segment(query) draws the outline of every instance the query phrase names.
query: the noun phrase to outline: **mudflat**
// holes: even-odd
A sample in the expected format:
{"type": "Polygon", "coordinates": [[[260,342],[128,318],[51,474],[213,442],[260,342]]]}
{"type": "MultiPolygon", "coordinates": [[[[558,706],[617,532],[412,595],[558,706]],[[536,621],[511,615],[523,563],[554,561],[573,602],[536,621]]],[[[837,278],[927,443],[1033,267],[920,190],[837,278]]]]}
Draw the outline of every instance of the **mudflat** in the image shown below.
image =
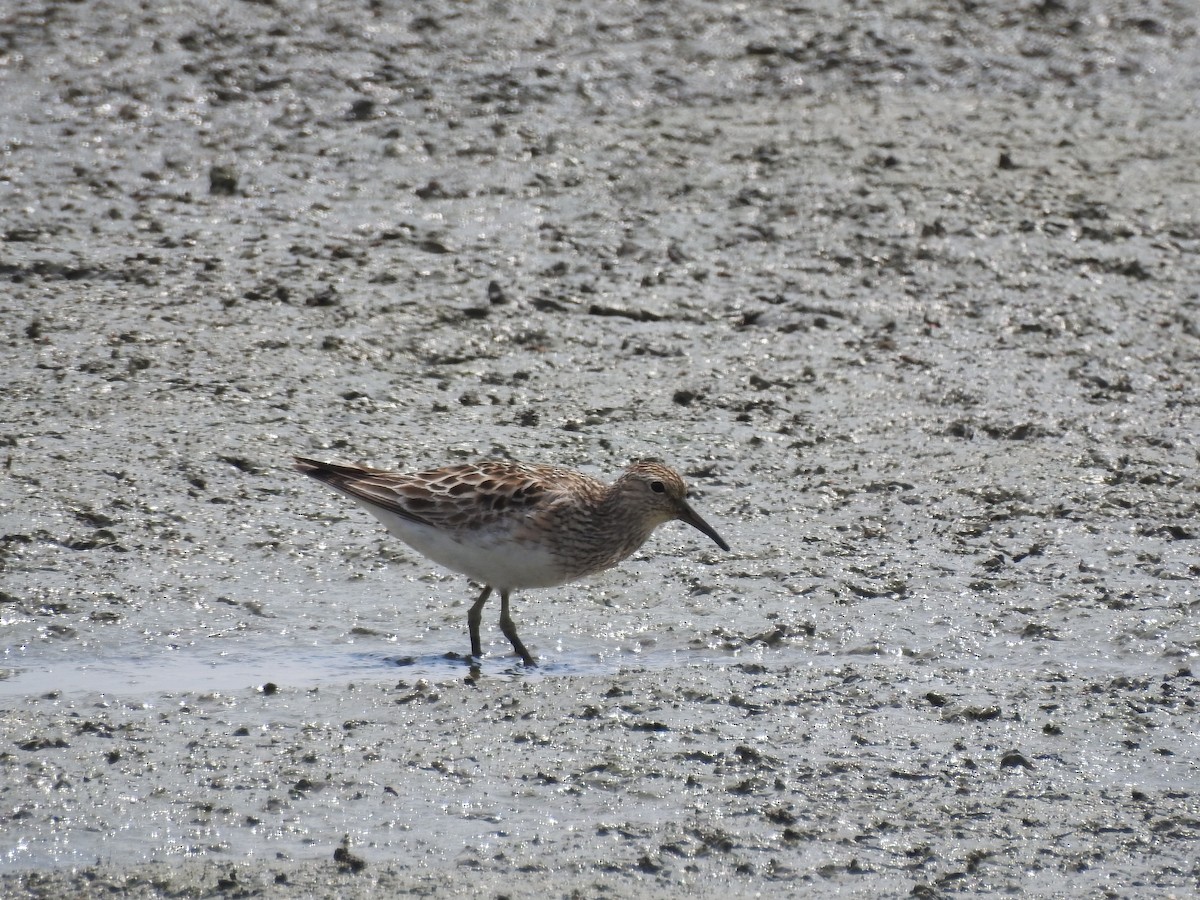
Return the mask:
{"type": "Polygon", "coordinates": [[[0,309],[6,322],[0,406],[0,892],[6,896],[609,897],[1191,896],[1200,889],[1200,744],[1196,741],[1200,506],[1200,221],[1197,13],[1182,4],[625,3],[11,3],[0,14],[0,309]],[[481,671],[468,669],[466,614],[477,589],[410,552],[363,512],[290,469],[293,454],[412,470],[493,456],[559,464],[611,479],[632,459],[657,457],[680,469],[729,554],[682,524],[664,526],[632,560],[590,581],[515,594],[514,617],[540,668],[522,667],[487,610],[481,671]]]}

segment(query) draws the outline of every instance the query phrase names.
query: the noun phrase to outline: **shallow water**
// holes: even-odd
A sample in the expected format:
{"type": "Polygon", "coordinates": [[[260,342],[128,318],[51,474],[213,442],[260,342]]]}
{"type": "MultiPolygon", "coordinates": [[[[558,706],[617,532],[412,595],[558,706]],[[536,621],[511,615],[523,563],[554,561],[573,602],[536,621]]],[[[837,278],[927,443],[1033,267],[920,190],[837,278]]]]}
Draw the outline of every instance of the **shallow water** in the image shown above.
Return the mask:
{"type": "MultiPolygon", "coordinates": [[[[640,649],[560,647],[531,669],[498,647],[477,666],[458,654],[407,653],[393,649],[359,650],[347,645],[321,648],[310,646],[282,647],[277,641],[241,641],[235,649],[226,649],[229,642],[167,651],[90,656],[59,649],[54,654],[8,649],[0,657],[0,699],[14,700],[22,697],[96,695],[121,700],[203,692],[237,693],[257,689],[334,687],[349,683],[384,684],[421,679],[440,682],[476,677],[536,680],[575,676],[609,676],[633,671],[652,672],[670,668],[721,667],[736,664],[778,665],[782,653],[761,644],[724,650],[675,648],[640,649]]],[[[1166,674],[1179,668],[1176,661],[1144,655],[1115,657],[1063,647],[1046,652],[1001,639],[991,651],[982,648],[963,656],[939,653],[926,656],[902,646],[885,646],[865,638],[861,646],[840,650],[791,648],[786,654],[789,664],[830,665],[832,656],[855,662],[864,658],[895,665],[926,665],[951,670],[1024,668],[1030,666],[1056,669],[1076,675],[1141,677],[1166,674]]]]}
{"type": "MultiPolygon", "coordinates": [[[[464,658],[444,655],[395,655],[384,651],[368,652],[339,649],[296,648],[285,650],[272,643],[203,655],[192,649],[157,656],[38,659],[19,654],[9,655],[0,671],[0,698],[11,699],[41,695],[72,696],[94,694],[123,699],[195,692],[239,692],[269,685],[300,689],[323,686],[334,687],[348,683],[382,684],[415,679],[445,681],[469,676],[471,667],[464,658]]],[[[528,668],[515,659],[489,658],[477,667],[479,677],[541,679],[557,677],[610,675],[633,668],[651,671],[672,666],[702,666],[727,663],[730,659],[751,660],[761,657],[761,652],[747,651],[716,654],[697,651],[613,652],[603,653],[576,651],[539,662],[537,668],[528,668]]]]}

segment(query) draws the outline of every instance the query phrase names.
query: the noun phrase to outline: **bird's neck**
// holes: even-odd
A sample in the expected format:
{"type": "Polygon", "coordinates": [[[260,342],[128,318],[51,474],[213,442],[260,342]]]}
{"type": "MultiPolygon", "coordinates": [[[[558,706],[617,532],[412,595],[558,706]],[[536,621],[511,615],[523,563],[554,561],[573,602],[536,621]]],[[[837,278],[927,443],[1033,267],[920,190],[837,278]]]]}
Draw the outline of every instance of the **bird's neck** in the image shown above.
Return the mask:
{"type": "Polygon", "coordinates": [[[629,556],[644,544],[658,524],[630,514],[630,508],[627,502],[623,502],[618,490],[610,490],[606,495],[594,508],[594,527],[597,534],[608,535],[608,543],[612,550],[613,558],[606,564],[613,565],[629,556]]]}

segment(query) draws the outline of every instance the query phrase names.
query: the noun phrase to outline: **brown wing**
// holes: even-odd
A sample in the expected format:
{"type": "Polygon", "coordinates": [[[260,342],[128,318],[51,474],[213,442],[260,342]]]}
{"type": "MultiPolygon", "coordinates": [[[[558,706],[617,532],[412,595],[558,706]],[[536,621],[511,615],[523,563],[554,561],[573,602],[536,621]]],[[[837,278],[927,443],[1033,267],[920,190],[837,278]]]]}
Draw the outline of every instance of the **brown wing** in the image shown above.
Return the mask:
{"type": "Polygon", "coordinates": [[[489,524],[501,518],[511,518],[515,512],[529,512],[563,495],[563,479],[580,477],[570,471],[503,461],[491,461],[473,465],[457,465],[415,474],[399,474],[367,467],[328,463],[297,457],[295,466],[298,470],[348,496],[388,510],[409,520],[434,527],[447,529],[489,524]]]}

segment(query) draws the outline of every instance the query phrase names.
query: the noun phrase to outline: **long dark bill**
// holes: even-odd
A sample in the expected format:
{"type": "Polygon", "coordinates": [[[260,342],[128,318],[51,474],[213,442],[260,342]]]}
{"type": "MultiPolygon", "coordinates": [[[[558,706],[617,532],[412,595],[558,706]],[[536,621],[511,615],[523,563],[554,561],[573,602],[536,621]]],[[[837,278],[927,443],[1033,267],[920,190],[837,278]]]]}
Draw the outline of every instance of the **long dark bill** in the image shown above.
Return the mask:
{"type": "Polygon", "coordinates": [[[685,501],[681,501],[679,514],[678,518],[710,537],[721,549],[727,552],[731,549],[715,530],[692,508],[685,501]]]}

